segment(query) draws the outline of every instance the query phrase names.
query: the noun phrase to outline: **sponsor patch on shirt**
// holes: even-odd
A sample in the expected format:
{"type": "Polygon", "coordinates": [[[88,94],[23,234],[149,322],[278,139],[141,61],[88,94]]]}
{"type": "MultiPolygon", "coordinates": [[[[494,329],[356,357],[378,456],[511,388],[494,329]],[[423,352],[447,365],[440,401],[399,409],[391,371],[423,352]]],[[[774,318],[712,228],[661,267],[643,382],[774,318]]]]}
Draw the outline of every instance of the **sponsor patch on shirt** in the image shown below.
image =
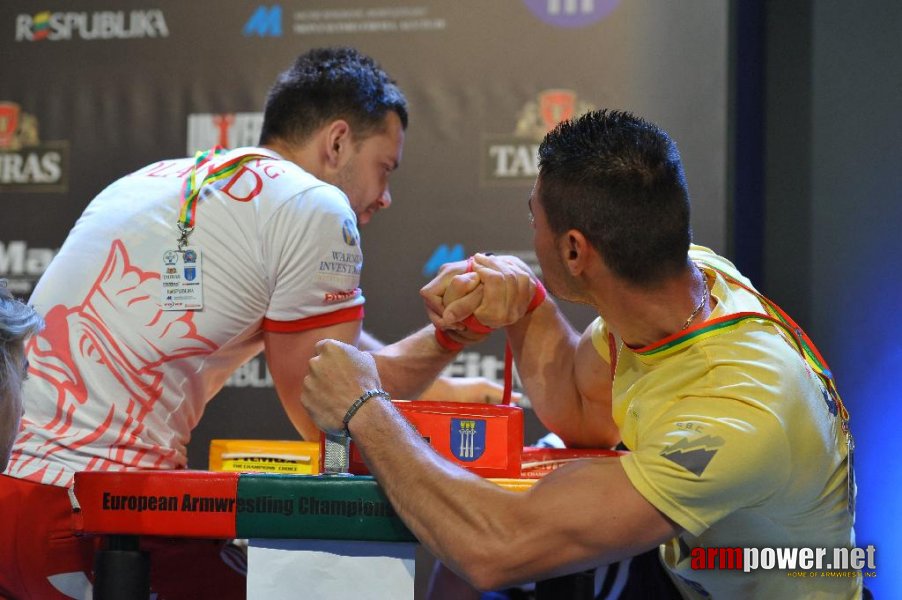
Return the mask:
{"type": "Polygon", "coordinates": [[[718,436],[703,435],[690,439],[685,438],[663,449],[660,455],[700,477],[720,448],[725,444],[725,440],[718,436]]]}
{"type": "Polygon", "coordinates": [[[358,234],[356,224],[350,219],[345,219],[343,223],[342,234],[343,239],[348,246],[356,246],[358,241],[358,234]]]}
{"type": "Polygon", "coordinates": [[[349,300],[355,298],[361,294],[361,290],[358,286],[358,288],[332,292],[326,292],[324,295],[323,304],[331,304],[349,300]]]}
{"type": "Polygon", "coordinates": [[[351,289],[357,287],[363,262],[362,255],[359,251],[331,250],[320,258],[316,279],[318,281],[339,282],[340,287],[351,289]]]}

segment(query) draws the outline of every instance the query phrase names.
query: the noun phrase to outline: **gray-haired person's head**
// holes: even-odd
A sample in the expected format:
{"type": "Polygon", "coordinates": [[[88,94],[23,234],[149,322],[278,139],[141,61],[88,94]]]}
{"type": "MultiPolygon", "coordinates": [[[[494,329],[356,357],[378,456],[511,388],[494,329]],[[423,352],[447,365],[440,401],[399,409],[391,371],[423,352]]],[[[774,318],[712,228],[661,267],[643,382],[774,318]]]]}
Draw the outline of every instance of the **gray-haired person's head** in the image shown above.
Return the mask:
{"type": "Polygon", "coordinates": [[[0,471],[6,468],[13,440],[17,432],[22,411],[21,404],[21,387],[27,371],[24,344],[29,337],[41,331],[44,325],[43,319],[32,307],[13,297],[7,286],[6,280],[0,279],[0,471]]]}

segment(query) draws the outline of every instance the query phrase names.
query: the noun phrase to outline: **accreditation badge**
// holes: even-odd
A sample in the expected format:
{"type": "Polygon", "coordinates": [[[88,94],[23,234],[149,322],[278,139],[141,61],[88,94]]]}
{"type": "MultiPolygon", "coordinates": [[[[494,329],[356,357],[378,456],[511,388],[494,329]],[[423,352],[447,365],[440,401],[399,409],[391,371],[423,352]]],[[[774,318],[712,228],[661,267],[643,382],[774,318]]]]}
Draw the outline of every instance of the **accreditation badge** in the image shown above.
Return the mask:
{"type": "Polygon", "coordinates": [[[181,249],[171,249],[164,252],[162,257],[161,280],[161,306],[164,311],[202,310],[203,306],[201,251],[199,247],[185,247],[181,249]]]}

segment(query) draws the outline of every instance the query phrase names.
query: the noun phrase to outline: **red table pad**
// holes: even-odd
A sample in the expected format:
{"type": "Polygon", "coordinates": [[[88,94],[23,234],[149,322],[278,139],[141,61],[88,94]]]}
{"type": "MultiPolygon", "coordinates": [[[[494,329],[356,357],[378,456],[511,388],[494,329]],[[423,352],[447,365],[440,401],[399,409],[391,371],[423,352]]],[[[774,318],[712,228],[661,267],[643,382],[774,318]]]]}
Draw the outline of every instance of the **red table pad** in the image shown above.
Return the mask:
{"type": "Polygon", "coordinates": [[[206,538],[231,538],[236,536],[236,510],[239,473],[177,470],[155,471],[101,472],[82,472],[75,475],[74,491],[77,502],[76,521],[83,532],[94,532],[206,538]]]}

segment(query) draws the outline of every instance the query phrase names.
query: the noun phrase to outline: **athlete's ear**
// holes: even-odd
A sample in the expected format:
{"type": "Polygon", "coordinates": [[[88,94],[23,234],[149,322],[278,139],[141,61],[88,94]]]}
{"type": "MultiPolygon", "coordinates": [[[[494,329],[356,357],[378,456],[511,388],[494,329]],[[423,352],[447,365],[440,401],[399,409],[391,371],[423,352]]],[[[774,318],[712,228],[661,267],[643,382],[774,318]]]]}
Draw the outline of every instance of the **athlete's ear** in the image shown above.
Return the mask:
{"type": "Polygon", "coordinates": [[[325,153],[328,166],[334,169],[340,168],[351,154],[350,152],[352,145],[350,125],[343,119],[337,119],[329,124],[326,129],[325,142],[325,153]]]}
{"type": "Polygon", "coordinates": [[[566,232],[561,238],[561,257],[571,275],[578,276],[585,270],[589,256],[589,251],[591,247],[588,241],[582,233],[574,228],[566,232]]]}

